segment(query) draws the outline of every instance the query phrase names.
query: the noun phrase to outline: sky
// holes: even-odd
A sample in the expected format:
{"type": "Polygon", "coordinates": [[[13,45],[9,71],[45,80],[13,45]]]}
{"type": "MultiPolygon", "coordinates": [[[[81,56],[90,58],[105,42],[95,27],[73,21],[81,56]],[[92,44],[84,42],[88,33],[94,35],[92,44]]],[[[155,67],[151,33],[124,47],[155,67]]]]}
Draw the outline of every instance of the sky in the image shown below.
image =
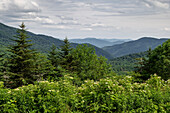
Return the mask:
{"type": "Polygon", "coordinates": [[[147,36],[145,37],[170,38],[170,0],[0,0],[0,22],[10,26],[18,27],[23,21],[27,27],[28,31],[38,34],[43,34],[55,37],[56,38],[64,39],[66,36],[70,39],[77,38],[96,37],[94,38],[105,38],[128,39],[136,39],[147,36]]]}

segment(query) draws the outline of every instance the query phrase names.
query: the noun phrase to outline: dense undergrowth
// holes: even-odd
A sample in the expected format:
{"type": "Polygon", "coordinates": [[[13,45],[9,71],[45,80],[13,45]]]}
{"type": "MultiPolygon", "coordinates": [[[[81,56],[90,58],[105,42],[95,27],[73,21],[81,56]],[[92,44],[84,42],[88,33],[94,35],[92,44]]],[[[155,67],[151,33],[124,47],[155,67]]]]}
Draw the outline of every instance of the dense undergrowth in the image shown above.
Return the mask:
{"type": "Polygon", "coordinates": [[[98,81],[89,80],[85,80],[81,86],[77,86],[73,84],[74,78],[69,75],[65,75],[63,78],[58,81],[54,82],[43,81],[37,82],[33,85],[32,84],[25,86],[19,87],[15,89],[8,89],[3,87],[3,82],[1,82],[0,95],[0,112],[21,113],[31,112],[32,113],[45,112],[45,113],[49,112],[53,113],[54,112],[83,112],[87,113],[92,112],[132,112],[136,113],[147,112],[155,113],[158,112],[165,113],[170,111],[170,80],[165,81],[156,75],[154,75],[144,83],[140,83],[134,82],[134,78],[130,76],[120,77],[122,76],[115,76],[103,79],[101,79],[98,81]]]}

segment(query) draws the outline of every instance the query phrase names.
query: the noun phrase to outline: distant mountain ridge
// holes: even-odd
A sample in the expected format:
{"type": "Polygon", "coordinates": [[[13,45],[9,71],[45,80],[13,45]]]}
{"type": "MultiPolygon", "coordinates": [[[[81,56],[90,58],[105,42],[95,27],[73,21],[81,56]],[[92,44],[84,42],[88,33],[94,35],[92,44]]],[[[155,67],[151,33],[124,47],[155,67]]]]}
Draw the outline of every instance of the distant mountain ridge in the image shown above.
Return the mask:
{"type": "Polygon", "coordinates": [[[103,51],[104,50],[110,53],[110,55],[111,53],[113,57],[118,57],[130,54],[143,52],[148,50],[149,48],[153,49],[159,45],[160,45],[164,42],[168,40],[168,38],[164,38],[158,39],[151,37],[144,37],[142,38],[141,38],[137,40],[126,42],[124,43],[111,46],[103,47],[103,51]]]}
{"type": "MultiPolygon", "coordinates": [[[[50,48],[52,45],[53,44],[57,47],[61,46],[63,43],[63,41],[59,39],[49,36],[39,34],[35,34],[31,32],[27,31],[27,35],[28,35],[30,40],[32,40],[31,44],[32,43],[34,44],[33,47],[33,48],[39,51],[39,52],[46,53],[51,50],[50,49],[50,48]]],[[[2,48],[6,47],[14,43],[10,40],[16,35],[17,28],[11,27],[6,25],[2,23],[0,23],[0,50],[2,50],[2,48]]],[[[95,48],[96,52],[96,53],[99,57],[100,55],[104,56],[109,59],[113,58],[112,57],[111,55],[102,49],[95,46],[89,44],[89,46],[93,46],[95,48]]],[[[74,43],[71,43],[71,45],[74,49],[78,44],[74,43]]]]}
{"type": "Polygon", "coordinates": [[[104,39],[90,38],[86,38],[82,39],[71,39],[69,40],[70,42],[82,44],[83,43],[87,43],[91,44],[100,48],[107,46],[111,46],[116,44],[120,44],[131,40],[129,39],[104,39]]]}
{"type": "Polygon", "coordinates": [[[118,39],[113,38],[109,39],[102,39],[100,40],[105,40],[111,42],[124,41],[125,42],[132,41],[132,39],[118,39]]]}

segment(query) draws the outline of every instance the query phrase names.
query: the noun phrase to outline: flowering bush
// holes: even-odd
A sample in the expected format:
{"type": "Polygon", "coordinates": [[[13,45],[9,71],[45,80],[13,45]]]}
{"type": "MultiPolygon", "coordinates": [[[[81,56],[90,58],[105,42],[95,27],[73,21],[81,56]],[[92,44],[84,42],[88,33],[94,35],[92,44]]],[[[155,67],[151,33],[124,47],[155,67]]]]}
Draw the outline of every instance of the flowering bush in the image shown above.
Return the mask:
{"type": "Polygon", "coordinates": [[[162,112],[169,111],[170,92],[168,80],[165,84],[165,81],[161,80],[158,76],[155,75],[145,83],[134,83],[132,82],[132,78],[131,76],[127,76],[122,79],[118,79],[114,77],[105,79],[101,79],[100,81],[96,82],[92,81],[94,80],[89,80],[78,89],[77,97],[79,98],[79,103],[77,107],[77,108],[83,112],[83,111],[92,112],[153,112],[157,111],[158,112],[162,112]]]}
{"type": "Polygon", "coordinates": [[[70,75],[65,75],[64,78],[59,81],[55,82],[42,81],[38,82],[34,85],[23,86],[15,89],[7,89],[3,88],[3,85],[0,85],[0,112],[89,112],[148,112],[166,112],[170,111],[170,80],[165,81],[156,75],[154,75],[144,83],[139,83],[133,82],[133,77],[129,76],[124,77],[116,76],[104,79],[100,79],[99,81],[87,80],[80,86],[75,86],[72,82],[74,78],[69,76],[70,75]]]}
{"type": "Polygon", "coordinates": [[[69,102],[70,104],[73,98],[74,100],[73,94],[75,94],[75,87],[72,85],[70,85],[70,82],[67,77],[66,79],[62,80],[58,82],[52,82],[44,81],[38,82],[34,85],[31,84],[27,86],[23,86],[15,89],[0,89],[0,112],[44,112],[57,112],[59,111],[68,112],[66,111],[70,109],[69,102]]]}

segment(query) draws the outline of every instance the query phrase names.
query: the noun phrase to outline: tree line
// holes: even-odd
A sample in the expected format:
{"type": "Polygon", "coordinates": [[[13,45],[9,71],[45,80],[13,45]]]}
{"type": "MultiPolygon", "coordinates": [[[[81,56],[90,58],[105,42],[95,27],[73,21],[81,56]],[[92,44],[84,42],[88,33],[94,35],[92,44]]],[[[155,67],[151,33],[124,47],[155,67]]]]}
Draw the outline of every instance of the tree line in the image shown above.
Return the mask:
{"type": "MultiPolygon", "coordinates": [[[[54,45],[51,46],[51,49],[47,55],[44,55],[31,48],[33,44],[27,39],[29,38],[26,33],[26,27],[23,22],[20,26],[21,29],[18,29],[17,34],[12,40],[14,44],[8,47],[8,54],[0,53],[0,77],[1,81],[4,81],[5,86],[9,88],[14,88],[25,85],[32,84],[36,81],[46,80],[51,81],[59,80],[64,74],[71,73],[72,77],[75,77],[74,82],[76,85],[80,85],[83,81],[88,79],[96,81],[107,77],[117,75],[113,71],[112,66],[107,63],[107,59],[101,56],[97,56],[94,48],[86,45],[79,45],[75,48],[71,47],[67,37],[64,40],[64,44],[58,48],[54,45]]],[[[169,66],[170,68],[170,39],[163,44],[159,46],[155,49],[151,51],[151,50],[148,51],[147,58],[140,58],[138,66],[136,68],[135,72],[140,74],[134,74],[134,78],[142,80],[146,80],[151,76],[149,75],[157,74],[166,80],[169,79],[170,73],[169,66]]]]}
{"type": "Polygon", "coordinates": [[[67,73],[65,72],[72,73],[77,77],[76,84],[80,84],[78,83],[83,80],[88,79],[98,80],[107,76],[111,71],[111,67],[106,62],[106,58],[105,58],[101,56],[99,57],[97,56],[93,47],[89,47],[86,45],[78,45],[75,49],[71,48],[70,44],[67,38],[64,39],[64,44],[58,48],[56,48],[53,44],[47,56],[39,53],[36,50],[30,49],[32,45],[31,40],[28,40],[29,37],[27,36],[26,31],[26,27],[24,23],[23,22],[20,26],[21,29],[18,29],[17,34],[17,35],[11,40],[15,42],[15,44],[9,46],[8,49],[9,54],[8,57],[4,58],[6,55],[2,53],[1,54],[1,69],[1,80],[5,81],[5,86],[11,88],[15,88],[24,85],[30,84],[34,84],[35,81],[40,80],[56,80],[63,76],[63,73],[67,73]]]}

